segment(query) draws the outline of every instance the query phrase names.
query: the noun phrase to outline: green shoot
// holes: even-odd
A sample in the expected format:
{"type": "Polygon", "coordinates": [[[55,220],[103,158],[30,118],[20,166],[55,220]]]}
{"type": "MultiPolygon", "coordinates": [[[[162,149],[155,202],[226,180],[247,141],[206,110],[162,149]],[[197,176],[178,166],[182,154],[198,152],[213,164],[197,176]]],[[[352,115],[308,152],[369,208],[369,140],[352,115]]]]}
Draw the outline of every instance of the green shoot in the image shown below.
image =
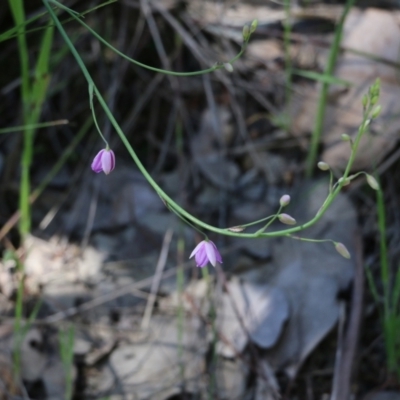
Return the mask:
{"type": "Polygon", "coordinates": [[[331,77],[333,75],[334,69],[339,51],[341,42],[344,23],[349,12],[356,0],[347,0],[346,4],[336,29],[327,64],[324,73],[325,79],[321,86],[318,102],[318,106],[317,111],[314,128],[312,134],[311,143],[306,162],[306,175],[309,179],[311,177],[316,163],[318,148],[321,138],[326,107],[330,82],[327,77],[331,77]]]}
{"type": "Polygon", "coordinates": [[[72,325],[67,328],[67,329],[60,331],[59,335],[60,351],[61,358],[63,365],[65,373],[65,400],[71,400],[73,395],[73,388],[74,384],[73,375],[73,367],[74,345],[74,339],[75,333],[74,326],[72,325]]]}

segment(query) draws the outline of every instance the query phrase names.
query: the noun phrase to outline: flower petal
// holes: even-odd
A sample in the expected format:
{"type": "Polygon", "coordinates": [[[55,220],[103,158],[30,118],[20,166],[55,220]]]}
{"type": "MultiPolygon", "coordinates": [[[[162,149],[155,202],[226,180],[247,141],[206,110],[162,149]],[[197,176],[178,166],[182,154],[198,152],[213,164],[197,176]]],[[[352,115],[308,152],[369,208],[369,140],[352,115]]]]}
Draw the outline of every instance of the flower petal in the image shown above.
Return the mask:
{"type": "Polygon", "coordinates": [[[213,246],[216,257],[216,261],[221,264],[223,263],[221,255],[218,250],[216,246],[213,242],[210,241],[210,242],[213,246]]]}
{"type": "Polygon", "coordinates": [[[97,173],[99,173],[103,170],[102,165],[102,158],[103,154],[105,151],[103,148],[95,157],[91,165],[92,170],[97,173]]]}
{"type": "Polygon", "coordinates": [[[202,241],[195,247],[195,248],[192,252],[189,258],[189,259],[193,257],[199,250],[203,245],[204,247],[204,243],[206,242],[202,241]]]}
{"type": "Polygon", "coordinates": [[[205,248],[207,256],[211,264],[212,264],[214,268],[216,264],[216,254],[214,249],[215,245],[213,247],[213,243],[211,242],[205,242],[205,248]]]}
{"type": "Polygon", "coordinates": [[[195,260],[196,258],[196,265],[199,267],[204,267],[208,262],[208,258],[204,246],[196,255],[195,260]]]}
{"type": "Polygon", "coordinates": [[[112,170],[112,164],[113,166],[112,157],[111,151],[105,150],[102,157],[101,161],[102,165],[102,168],[105,174],[108,175],[112,170]]]}
{"type": "Polygon", "coordinates": [[[111,171],[114,170],[116,162],[115,164],[115,155],[113,151],[111,150],[110,149],[111,161],[111,171]]]}

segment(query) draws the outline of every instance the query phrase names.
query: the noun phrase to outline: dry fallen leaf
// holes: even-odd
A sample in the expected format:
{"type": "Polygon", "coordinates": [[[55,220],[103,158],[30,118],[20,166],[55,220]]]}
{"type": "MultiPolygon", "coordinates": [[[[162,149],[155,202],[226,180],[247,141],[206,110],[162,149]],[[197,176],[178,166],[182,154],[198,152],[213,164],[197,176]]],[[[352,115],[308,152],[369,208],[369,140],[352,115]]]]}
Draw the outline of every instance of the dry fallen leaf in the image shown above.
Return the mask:
{"type": "Polygon", "coordinates": [[[233,345],[233,348],[222,342],[219,343],[219,352],[226,357],[233,357],[235,352],[241,352],[247,343],[249,336],[254,343],[263,348],[270,348],[275,344],[281,333],[284,323],[288,317],[289,313],[289,308],[287,300],[283,292],[278,288],[266,284],[260,285],[247,282],[241,283],[236,279],[232,279],[228,284],[229,292],[223,295],[221,304],[217,311],[218,316],[217,321],[220,333],[233,345]],[[242,319],[244,330],[238,318],[242,319]]]}
{"type": "Polygon", "coordinates": [[[206,349],[206,342],[197,318],[185,318],[181,346],[179,343],[176,316],[158,315],[153,315],[150,323],[149,334],[146,338],[142,335],[137,340],[133,339],[128,343],[121,343],[111,354],[108,366],[104,367],[97,383],[97,390],[109,390],[113,388],[115,394],[131,392],[138,399],[162,400],[174,394],[180,393],[183,384],[182,377],[184,376],[185,390],[194,393],[201,392],[204,382],[198,378],[204,373],[204,357],[206,349]]]}
{"type": "Polygon", "coordinates": [[[207,180],[217,187],[232,190],[240,174],[239,168],[236,163],[230,160],[222,154],[224,147],[232,140],[233,130],[231,123],[231,114],[227,108],[221,106],[216,108],[215,113],[210,110],[206,110],[202,115],[200,131],[191,139],[190,145],[192,156],[196,166],[200,170],[207,180]]]}

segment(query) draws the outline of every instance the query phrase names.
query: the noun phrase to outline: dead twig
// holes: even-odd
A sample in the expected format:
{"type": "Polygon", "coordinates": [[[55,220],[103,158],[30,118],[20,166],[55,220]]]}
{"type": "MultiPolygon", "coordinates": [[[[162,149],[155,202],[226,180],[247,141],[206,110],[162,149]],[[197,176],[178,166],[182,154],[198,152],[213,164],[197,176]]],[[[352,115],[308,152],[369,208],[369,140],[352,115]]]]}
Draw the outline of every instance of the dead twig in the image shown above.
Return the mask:
{"type": "Polygon", "coordinates": [[[152,283],[150,292],[143,317],[141,323],[141,329],[144,330],[148,329],[151,317],[152,311],[153,310],[161,280],[163,271],[165,267],[168,255],[169,249],[173,234],[173,230],[169,229],[165,234],[161,250],[157,264],[154,277],[152,283]]]}

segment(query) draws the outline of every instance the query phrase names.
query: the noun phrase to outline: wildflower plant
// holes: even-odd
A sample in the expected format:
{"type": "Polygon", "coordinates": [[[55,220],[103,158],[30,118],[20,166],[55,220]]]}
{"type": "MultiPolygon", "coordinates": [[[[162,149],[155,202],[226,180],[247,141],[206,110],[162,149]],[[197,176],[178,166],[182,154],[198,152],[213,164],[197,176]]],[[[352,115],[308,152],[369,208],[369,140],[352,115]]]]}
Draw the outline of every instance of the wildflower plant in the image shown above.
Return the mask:
{"type": "MultiPolygon", "coordinates": [[[[379,98],[380,83],[378,79],[371,87],[363,99],[362,106],[362,121],[356,135],[353,140],[346,134],[344,140],[348,141],[351,151],[347,165],[341,177],[335,181],[333,173],[327,163],[321,162],[317,163],[319,169],[330,173],[330,180],[328,194],[317,213],[308,221],[299,225],[293,217],[281,211],[290,203],[290,196],[284,195],[280,200],[277,212],[264,218],[237,227],[223,228],[211,225],[199,219],[177,204],[157,183],[145,168],[122,130],[92,78],[81,57],[66,32],[53,7],[63,10],[92,34],[103,44],[114,52],[130,62],[152,71],[178,77],[186,77],[210,73],[220,69],[224,69],[229,72],[233,70],[233,63],[242,56],[251,37],[257,27],[257,20],[243,28],[243,40],[241,48],[237,55],[225,63],[217,62],[212,66],[202,70],[191,72],[178,72],[165,70],[146,65],[125,55],[109,43],[84,22],[81,15],[55,0],[42,0],[54,23],[76,60],[88,83],[89,89],[89,99],[94,121],[98,131],[107,146],[96,156],[91,168],[96,172],[103,171],[107,174],[111,172],[115,165],[115,157],[103,135],[97,123],[93,105],[93,98],[95,97],[140,171],[160,197],[168,209],[174,213],[186,223],[203,234],[205,238],[192,252],[191,257],[195,256],[196,262],[199,267],[203,267],[209,262],[215,266],[217,262],[222,264],[222,258],[214,243],[210,241],[204,231],[212,232],[216,234],[251,239],[279,237],[289,237],[299,240],[313,242],[331,242],[340,255],[346,258],[350,258],[350,253],[343,244],[329,239],[318,240],[300,237],[298,233],[310,227],[319,221],[343,188],[347,185],[356,177],[366,172],[350,175],[361,139],[368,130],[371,121],[379,115],[380,107],[377,103],[379,98]],[[291,226],[281,229],[271,229],[274,221],[279,221],[283,224],[291,226]],[[257,225],[261,227],[254,232],[246,232],[247,227],[257,225]]],[[[371,176],[367,174],[367,182],[374,189],[379,188],[376,182],[371,176]]]]}

